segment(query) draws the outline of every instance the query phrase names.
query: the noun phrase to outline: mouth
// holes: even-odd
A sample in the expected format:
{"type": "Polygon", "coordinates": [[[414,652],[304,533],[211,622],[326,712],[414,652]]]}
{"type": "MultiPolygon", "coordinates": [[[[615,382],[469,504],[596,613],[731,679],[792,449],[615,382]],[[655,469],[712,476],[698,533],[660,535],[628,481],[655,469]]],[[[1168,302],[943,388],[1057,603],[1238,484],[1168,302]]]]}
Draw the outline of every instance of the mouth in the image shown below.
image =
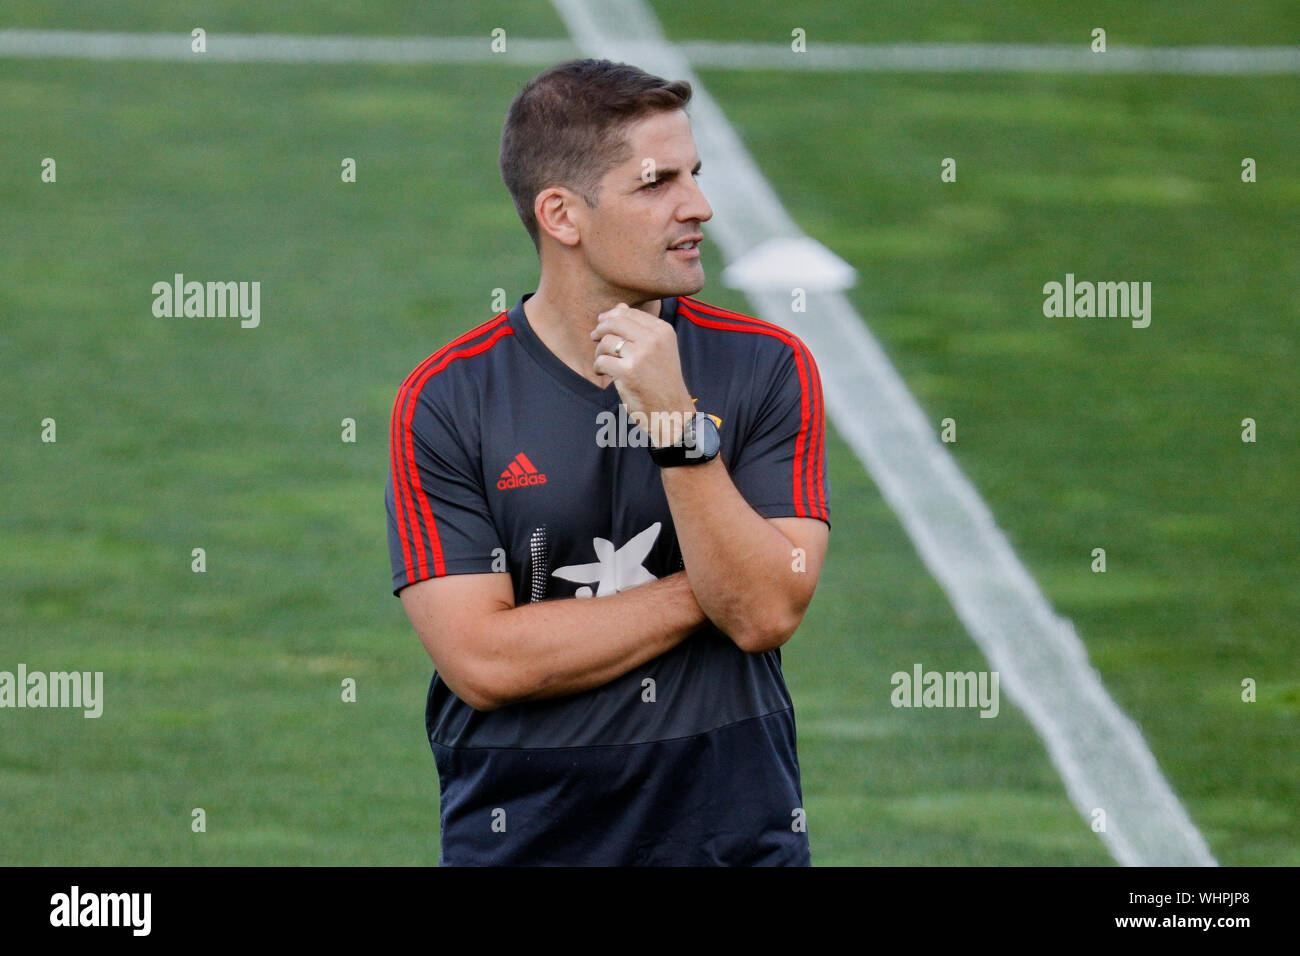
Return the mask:
{"type": "Polygon", "coordinates": [[[683,238],[668,248],[668,252],[686,259],[696,259],[700,258],[699,246],[703,239],[703,235],[695,234],[683,238]]]}

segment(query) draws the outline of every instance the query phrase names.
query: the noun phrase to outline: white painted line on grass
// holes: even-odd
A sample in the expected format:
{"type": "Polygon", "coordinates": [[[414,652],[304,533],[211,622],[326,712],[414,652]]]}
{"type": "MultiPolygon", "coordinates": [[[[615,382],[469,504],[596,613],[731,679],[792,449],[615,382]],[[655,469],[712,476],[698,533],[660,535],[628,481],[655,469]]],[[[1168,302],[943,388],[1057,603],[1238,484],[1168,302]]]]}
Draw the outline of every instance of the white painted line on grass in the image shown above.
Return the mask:
{"type": "MultiPolygon", "coordinates": [[[[1088,820],[1096,807],[1106,811],[1106,830],[1100,836],[1118,862],[1128,865],[1215,865],[1208,847],[1162,775],[1138,729],[1107,694],[1070,622],[1056,615],[997,527],[987,506],[935,436],[935,430],[848,299],[837,293],[809,292],[806,314],[791,313],[789,292],[750,291],[756,315],[774,319],[804,339],[820,365],[828,409],[841,435],[860,457],[992,667],[1001,673],[1002,686],[1039,733],[1076,809],[1088,820]]],[[[630,62],[664,77],[690,80],[695,92],[689,109],[697,145],[709,167],[724,171],[707,189],[716,216],[706,229],[732,263],[765,239],[802,235],[680,50],[666,42],[655,16],[641,0],[552,0],[570,32],[586,54],[630,62]]]]}
{"type": "Polygon", "coordinates": [[[789,43],[771,43],[687,41],[679,44],[694,67],[711,69],[876,72],[942,72],[1093,73],[1217,75],[1300,74],[1300,47],[1130,47],[1110,44],[1106,53],[1093,53],[1086,40],[1074,45],[962,44],[840,44],[809,41],[805,53],[793,53],[789,43]]]}
{"type": "Polygon", "coordinates": [[[566,39],[507,38],[505,52],[492,53],[490,37],[388,37],[267,34],[245,35],[208,32],[205,53],[193,53],[189,33],[129,33],[13,29],[0,31],[0,56],[24,58],[75,58],[99,60],[150,60],[208,62],[439,64],[499,62],[543,67],[576,56],[575,44],[566,39]]]}
{"type": "MultiPolygon", "coordinates": [[[[1112,45],[1106,53],[1093,53],[1085,42],[1074,45],[968,44],[860,44],[824,43],[812,40],[802,54],[781,43],[686,41],[676,45],[696,69],[889,72],[1117,73],[1203,75],[1271,75],[1300,73],[1300,47],[1131,47],[1112,45]]],[[[206,53],[192,53],[190,34],[8,29],[0,31],[0,57],[298,63],[439,64],[501,62],[542,67],[577,55],[577,47],[569,40],[507,37],[505,52],[492,52],[490,37],[389,37],[338,35],[240,34],[208,33],[206,53]]],[[[640,56],[635,44],[627,45],[631,57],[640,56]]]]}

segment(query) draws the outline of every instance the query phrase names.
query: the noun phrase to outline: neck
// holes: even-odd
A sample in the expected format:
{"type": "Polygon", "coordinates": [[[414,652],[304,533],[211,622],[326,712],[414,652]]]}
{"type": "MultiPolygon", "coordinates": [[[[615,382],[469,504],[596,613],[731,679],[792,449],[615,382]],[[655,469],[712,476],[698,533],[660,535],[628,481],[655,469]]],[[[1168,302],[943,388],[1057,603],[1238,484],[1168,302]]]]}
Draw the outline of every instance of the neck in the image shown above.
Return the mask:
{"type": "Polygon", "coordinates": [[[546,347],[569,367],[588,380],[605,388],[611,381],[610,377],[594,373],[593,366],[596,344],[589,335],[597,324],[599,315],[624,301],[632,308],[657,316],[661,310],[662,299],[633,300],[630,294],[611,289],[563,288],[543,274],[536,293],[524,303],[524,312],[534,332],[546,347]]]}

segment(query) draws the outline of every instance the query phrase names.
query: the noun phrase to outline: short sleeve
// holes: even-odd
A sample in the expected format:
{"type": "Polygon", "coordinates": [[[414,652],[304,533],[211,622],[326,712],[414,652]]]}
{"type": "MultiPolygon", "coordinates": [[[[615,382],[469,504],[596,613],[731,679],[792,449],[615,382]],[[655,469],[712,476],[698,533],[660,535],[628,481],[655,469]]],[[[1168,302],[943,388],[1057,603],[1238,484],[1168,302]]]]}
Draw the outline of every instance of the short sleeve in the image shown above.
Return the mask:
{"type": "Polygon", "coordinates": [[[493,571],[494,551],[502,547],[489,509],[478,463],[472,459],[453,423],[468,421],[465,412],[459,414],[433,389],[426,389],[417,396],[403,387],[395,402],[390,431],[390,472],[385,494],[388,522],[388,538],[394,595],[406,586],[425,579],[460,573],[487,573],[493,571]]]}
{"type": "Polygon", "coordinates": [[[739,445],[731,454],[731,478],[744,498],[762,517],[811,517],[829,523],[828,488],[825,461],[824,414],[820,376],[811,352],[796,336],[786,333],[780,356],[766,382],[755,382],[759,409],[739,445]]]}

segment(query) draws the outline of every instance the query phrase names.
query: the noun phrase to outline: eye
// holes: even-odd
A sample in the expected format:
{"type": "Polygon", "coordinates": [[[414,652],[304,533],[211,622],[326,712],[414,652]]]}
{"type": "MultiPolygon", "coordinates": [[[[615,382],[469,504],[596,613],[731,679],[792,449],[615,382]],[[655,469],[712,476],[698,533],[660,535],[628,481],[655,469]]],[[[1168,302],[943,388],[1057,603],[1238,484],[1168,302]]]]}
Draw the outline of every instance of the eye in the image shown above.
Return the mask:
{"type": "Polygon", "coordinates": [[[642,187],[644,189],[648,189],[652,191],[656,188],[662,184],[662,180],[655,179],[649,182],[642,187]]]}

